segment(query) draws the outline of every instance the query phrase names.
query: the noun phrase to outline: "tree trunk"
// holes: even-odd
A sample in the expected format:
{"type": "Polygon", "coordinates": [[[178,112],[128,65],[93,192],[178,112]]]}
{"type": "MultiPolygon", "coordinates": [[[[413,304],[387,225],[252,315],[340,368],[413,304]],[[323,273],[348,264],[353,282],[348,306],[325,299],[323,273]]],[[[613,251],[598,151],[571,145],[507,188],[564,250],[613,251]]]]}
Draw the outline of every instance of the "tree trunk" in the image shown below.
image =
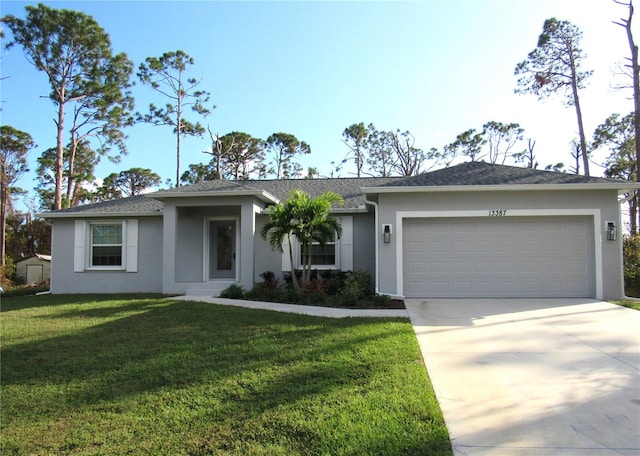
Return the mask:
{"type": "Polygon", "coordinates": [[[54,210],[62,209],[62,189],[64,154],[64,119],[65,109],[63,100],[58,100],[58,119],[56,123],[57,125],[57,149],[55,164],[55,185],[54,206],[54,210]]]}
{"type": "MultiPolygon", "coordinates": [[[[635,43],[632,34],[631,25],[634,9],[631,0],[629,1],[629,15],[625,27],[630,48],[631,54],[631,59],[633,83],[634,113],[635,144],[636,166],[636,181],[640,182],[640,79],[639,52],[638,47],[635,43]]],[[[640,199],[640,191],[636,191],[636,212],[640,199]]],[[[634,220],[635,229],[632,227],[631,234],[637,233],[637,225],[634,220]]],[[[640,223],[640,217],[637,221],[640,223]]]]}
{"type": "Polygon", "coordinates": [[[573,68],[572,85],[574,104],[576,112],[578,124],[580,153],[581,153],[584,171],[584,175],[588,176],[590,175],[589,166],[589,158],[587,149],[587,145],[583,122],[582,113],[578,93],[577,80],[575,74],[575,68],[573,68]]]}
{"type": "Polygon", "coordinates": [[[177,107],[177,120],[176,124],[177,140],[176,142],[177,146],[176,182],[175,187],[180,187],[180,178],[181,156],[181,100],[178,100],[177,107]]]}
{"type": "MultiPolygon", "coordinates": [[[[6,264],[5,260],[6,244],[5,236],[6,226],[6,209],[8,198],[8,185],[5,185],[5,182],[2,182],[0,186],[0,226],[1,230],[0,235],[0,266],[4,267],[6,264]]],[[[4,169],[1,172],[3,177],[5,174],[4,169]]]]}
{"type": "Polygon", "coordinates": [[[74,187],[75,187],[74,183],[75,179],[74,177],[75,159],[77,148],[77,144],[74,138],[72,137],[71,145],[71,149],[69,152],[69,159],[68,157],[69,164],[69,168],[67,180],[67,192],[66,190],[67,198],[67,203],[70,207],[74,206],[73,201],[75,192],[74,187]]]}
{"type": "Polygon", "coordinates": [[[290,261],[291,270],[292,282],[294,289],[297,293],[301,293],[301,289],[297,279],[296,269],[294,265],[294,261],[291,236],[289,234],[288,239],[288,246],[290,261]]]}

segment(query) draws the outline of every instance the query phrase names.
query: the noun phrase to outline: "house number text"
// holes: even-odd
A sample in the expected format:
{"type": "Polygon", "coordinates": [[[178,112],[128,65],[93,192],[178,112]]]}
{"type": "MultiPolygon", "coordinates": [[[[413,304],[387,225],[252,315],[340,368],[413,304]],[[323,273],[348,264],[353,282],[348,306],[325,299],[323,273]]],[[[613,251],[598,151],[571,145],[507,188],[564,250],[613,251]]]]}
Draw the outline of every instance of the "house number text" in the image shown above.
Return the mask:
{"type": "Polygon", "coordinates": [[[506,216],[507,212],[507,210],[501,209],[499,210],[489,210],[489,216],[493,217],[497,217],[506,216]]]}

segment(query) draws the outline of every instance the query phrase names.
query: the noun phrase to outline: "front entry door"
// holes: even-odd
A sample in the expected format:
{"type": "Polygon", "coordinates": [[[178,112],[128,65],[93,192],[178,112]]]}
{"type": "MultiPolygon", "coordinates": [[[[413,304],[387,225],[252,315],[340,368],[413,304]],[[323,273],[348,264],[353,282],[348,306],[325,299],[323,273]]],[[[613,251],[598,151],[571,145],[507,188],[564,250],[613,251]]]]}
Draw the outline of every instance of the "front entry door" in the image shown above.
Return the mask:
{"type": "Polygon", "coordinates": [[[209,279],[236,279],[236,220],[211,220],[209,223],[209,279]]]}

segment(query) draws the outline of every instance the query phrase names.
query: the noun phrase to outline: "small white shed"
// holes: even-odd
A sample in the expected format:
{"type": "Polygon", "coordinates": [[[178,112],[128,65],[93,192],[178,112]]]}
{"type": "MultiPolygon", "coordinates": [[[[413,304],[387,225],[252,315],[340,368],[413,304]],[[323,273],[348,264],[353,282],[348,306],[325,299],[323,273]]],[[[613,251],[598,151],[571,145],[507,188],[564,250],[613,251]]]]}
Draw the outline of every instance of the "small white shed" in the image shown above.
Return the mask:
{"type": "Polygon", "coordinates": [[[50,280],[51,274],[51,255],[36,254],[36,255],[16,261],[16,275],[18,279],[28,285],[45,281],[50,280]]]}

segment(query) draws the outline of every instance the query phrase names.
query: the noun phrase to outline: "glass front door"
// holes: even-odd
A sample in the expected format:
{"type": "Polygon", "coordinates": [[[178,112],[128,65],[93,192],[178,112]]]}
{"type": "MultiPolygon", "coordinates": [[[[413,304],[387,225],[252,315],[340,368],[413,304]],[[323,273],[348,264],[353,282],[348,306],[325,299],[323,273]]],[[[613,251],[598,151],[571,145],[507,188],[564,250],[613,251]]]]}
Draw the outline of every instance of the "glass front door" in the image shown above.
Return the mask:
{"type": "Polygon", "coordinates": [[[235,279],[236,275],[236,220],[211,220],[209,223],[209,279],[235,279]]]}

